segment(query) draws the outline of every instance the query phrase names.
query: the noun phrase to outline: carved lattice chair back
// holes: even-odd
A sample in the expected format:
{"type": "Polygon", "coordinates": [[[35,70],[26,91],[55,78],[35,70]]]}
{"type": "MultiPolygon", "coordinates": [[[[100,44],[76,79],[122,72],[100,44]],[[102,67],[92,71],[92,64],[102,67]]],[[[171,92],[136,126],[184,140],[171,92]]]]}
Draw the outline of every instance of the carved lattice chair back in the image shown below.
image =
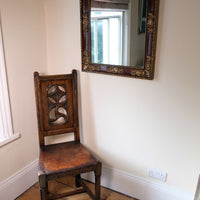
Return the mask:
{"type": "Polygon", "coordinates": [[[43,146],[45,144],[44,137],[49,136],[61,134],[74,132],[76,141],[79,141],[79,130],[78,111],[78,107],[77,84],[77,74],[76,70],[72,70],[72,74],[65,75],[45,76],[40,76],[38,72],[34,72],[36,102],[37,108],[39,137],[40,141],[40,146],[43,146]]]}

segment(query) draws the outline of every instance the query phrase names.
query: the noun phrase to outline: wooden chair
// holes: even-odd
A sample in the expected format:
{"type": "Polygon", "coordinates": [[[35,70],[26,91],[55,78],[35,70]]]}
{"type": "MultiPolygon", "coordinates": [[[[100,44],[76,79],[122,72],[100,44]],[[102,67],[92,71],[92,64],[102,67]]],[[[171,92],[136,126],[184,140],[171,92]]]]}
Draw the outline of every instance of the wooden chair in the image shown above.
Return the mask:
{"type": "Polygon", "coordinates": [[[43,200],[55,199],[80,193],[87,192],[93,200],[100,200],[100,186],[101,164],[80,142],[79,131],[78,108],[77,74],[76,70],[72,70],[72,74],[62,75],[40,76],[38,72],[34,72],[35,91],[37,112],[40,152],[38,176],[39,176],[39,183],[41,198],[43,200]],[[48,191],[48,181],[68,175],[74,176],[76,181],[76,190],[66,193],[52,196],[48,191]],[[74,132],[74,140],[69,142],[61,143],[57,144],[45,145],[45,137],[66,133],[70,133],[74,132]],[[93,194],[82,180],[80,174],[84,173],[94,171],[95,177],[95,194],[93,194]]]}

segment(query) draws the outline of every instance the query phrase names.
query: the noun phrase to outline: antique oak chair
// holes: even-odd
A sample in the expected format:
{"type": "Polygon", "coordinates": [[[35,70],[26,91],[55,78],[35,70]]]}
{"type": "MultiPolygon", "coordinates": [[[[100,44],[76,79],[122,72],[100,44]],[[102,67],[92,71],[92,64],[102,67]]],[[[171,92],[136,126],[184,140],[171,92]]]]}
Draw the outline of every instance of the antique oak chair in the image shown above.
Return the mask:
{"type": "Polygon", "coordinates": [[[72,74],[40,76],[38,72],[34,72],[35,91],[38,123],[38,127],[40,150],[39,167],[38,171],[40,192],[42,200],[55,199],[80,193],[87,192],[93,200],[100,200],[100,186],[101,164],[80,142],[79,131],[78,108],[77,76],[76,70],[72,70],[72,74]],[[76,189],[73,191],[62,194],[53,195],[48,192],[48,181],[68,175],[75,177],[76,189]],[[45,137],[66,133],[70,133],[74,132],[74,140],[57,144],[45,145],[45,137]],[[81,173],[84,173],[94,171],[95,177],[95,194],[92,193],[81,178],[81,173]]]}

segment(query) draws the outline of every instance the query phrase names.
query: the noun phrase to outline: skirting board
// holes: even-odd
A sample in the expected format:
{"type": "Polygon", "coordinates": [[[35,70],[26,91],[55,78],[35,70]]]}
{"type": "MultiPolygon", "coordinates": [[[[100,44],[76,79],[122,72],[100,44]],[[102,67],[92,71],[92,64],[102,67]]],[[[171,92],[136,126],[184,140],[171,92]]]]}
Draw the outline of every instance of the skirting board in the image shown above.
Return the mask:
{"type": "Polygon", "coordinates": [[[1,182],[0,183],[0,200],[13,200],[24,192],[29,188],[35,183],[36,183],[38,179],[37,174],[38,163],[38,159],[32,162],[22,169],[5,180],[1,182]]]}
{"type": "MultiPolygon", "coordinates": [[[[193,195],[185,193],[179,190],[169,187],[164,184],[159,184],[131,174],[105,166],[103,166],[102,170],[101,185],[105,187],[122,193],[136,198],[142,200],[194,200],[193,195]]],[[[4,181],[0,182],[0,199],[5,200],[14,200],[18,196],[24,192],[30,187],[38,180],[37,175],[38,159],[37,159],[4,181]]],[[[94,177],[92,173],[88,173],[83,175],[82,177],[91,181],[94,181],[94,177]]]]}
{"type": "MultiPolygon", "coordinates": [[[[192,194],[185,193],[181,191],[165,185],[166,184],[159,184],[154,182],[134,175],[118,170],[105,166],[102,167],[101,185],[105,187],[119,192],[125,194],[129,196],[134,197],[140,200],[193,200],[194,198],[192,194]]],[[[82,177],[90,181],[94,182],[94,177],[92,173],[88,173],[83,175],[82,177]]]]}

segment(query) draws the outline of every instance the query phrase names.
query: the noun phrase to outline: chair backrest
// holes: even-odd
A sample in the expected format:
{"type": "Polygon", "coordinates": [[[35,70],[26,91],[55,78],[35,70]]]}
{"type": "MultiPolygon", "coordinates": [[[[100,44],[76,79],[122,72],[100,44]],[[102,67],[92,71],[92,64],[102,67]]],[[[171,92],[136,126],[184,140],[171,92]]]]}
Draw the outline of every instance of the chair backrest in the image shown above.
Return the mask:
{"type": "Polygon", "coordinates": [[[35,93],[37,110],[38,128],[40,146],[44,146],[45,142],[44,137],[49,136],[61,134],[74,132],[74,137],[76,141],[80,141],[79,132],[78,109],[78,104],[77,81],[77,74],[76,70],[72,70],[72,74],[60,75],[56,75],[40,76],[38,72],[34,72],[35,93]]]}

